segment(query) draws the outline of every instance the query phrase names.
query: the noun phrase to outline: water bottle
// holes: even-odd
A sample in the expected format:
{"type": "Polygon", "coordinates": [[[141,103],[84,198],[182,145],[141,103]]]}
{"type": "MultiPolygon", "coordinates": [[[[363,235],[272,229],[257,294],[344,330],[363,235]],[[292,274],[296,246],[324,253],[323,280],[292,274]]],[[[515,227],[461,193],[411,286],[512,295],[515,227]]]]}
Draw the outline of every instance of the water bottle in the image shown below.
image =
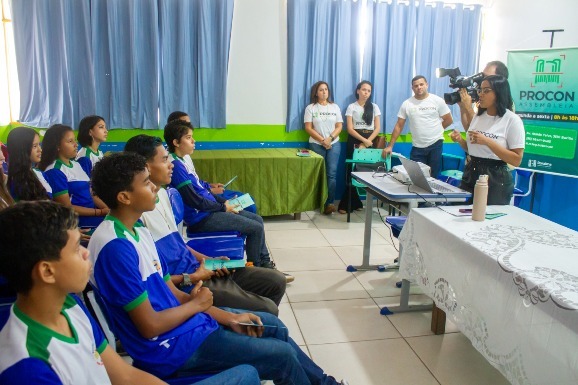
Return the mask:
{"type": "Polygon", "coordinates": [[[474,188],[474,195],[472,215],[472,220],[477,221],[484,221],[486,212],[487,205],[488,185],[488,175],[480,175],[478,180],[474,188]]]}

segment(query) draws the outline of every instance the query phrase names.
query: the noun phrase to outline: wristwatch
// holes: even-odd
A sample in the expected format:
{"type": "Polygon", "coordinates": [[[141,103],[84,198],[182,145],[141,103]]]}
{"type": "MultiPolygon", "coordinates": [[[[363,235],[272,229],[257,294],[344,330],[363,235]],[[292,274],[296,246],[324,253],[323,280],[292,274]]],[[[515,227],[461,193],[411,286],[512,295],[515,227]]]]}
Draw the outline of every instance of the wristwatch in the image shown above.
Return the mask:
{"type": "Polygon", "coordinates": [[[180,284],[183,286],[191,286],[192,284],[192,282],[190,278],[190,275],[186,273],[183,273],[183,282],[180,284]]]}
{"type": "Polygon", "coordinates": [[[332,142],[335,138],[330,134],[329,137],[331,138],[332,142]]]}

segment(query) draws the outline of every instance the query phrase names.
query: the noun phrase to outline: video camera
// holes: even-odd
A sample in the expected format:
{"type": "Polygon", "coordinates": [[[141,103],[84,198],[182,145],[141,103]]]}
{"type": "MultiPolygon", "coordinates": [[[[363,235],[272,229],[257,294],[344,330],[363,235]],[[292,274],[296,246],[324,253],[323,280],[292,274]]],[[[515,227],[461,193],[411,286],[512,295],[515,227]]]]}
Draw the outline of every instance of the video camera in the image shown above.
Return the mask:
{"type": "MultiPolygon", "coordinates": [[[[479,73],[468,77],[461,75],[459,67],[452,69],[436,68],[436,76],[439,78],[449,76],[450,78],[450,82],[449,87],[456,89],[465,88],[472,99],[473,102],[478,101],[477,89],[484,77],[484,73],[479,73]]],[[[444,93],[444,99],[447,105],[452,105],[461,101],[459,90],[451,93],[444,93]]]]}

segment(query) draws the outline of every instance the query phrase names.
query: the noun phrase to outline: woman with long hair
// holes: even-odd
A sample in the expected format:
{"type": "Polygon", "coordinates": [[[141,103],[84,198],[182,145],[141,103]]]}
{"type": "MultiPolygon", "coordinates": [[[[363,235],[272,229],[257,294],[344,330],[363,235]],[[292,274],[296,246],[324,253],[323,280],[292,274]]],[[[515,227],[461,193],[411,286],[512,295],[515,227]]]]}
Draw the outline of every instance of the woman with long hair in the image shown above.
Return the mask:
{"type": "Polygon", "coordinates": [[[477,115],[473,118],[468,131],[468,141],[464,140],[456,129],[451,135],[452,140],[459,143],[462,148],[469,153],[471,159],[465,168],[460,187],[474,194],[474,186],[480,175],[488,175],[488,205],[508,205],[513,193],[514,183],[512,174],[507,165],[519,166],[522,160],[525,146],[525,132],[523,123],[520,117],[512,112],[513,101],[508,81],[504,76],[492,75],[484,78],[478,91],[479,97],[479,106],[477,115]]]}
{"type": "MultiPolygon", "coordinates": [[[[372,86],[371,82],[364,80],[359,83],[356,88],[356,97],[357,101],[349,105],[345,113],[347,126],[348,138],[346,152],[346,158],[351,160],[355,148],[369,148],[373,147],[373,141],[378,135],[380,131],[380,117],[381,113],[379,107],[371,101],[372,90],[372,86]]],[[[351,189],[351,210],[356,210],[364,207],[355,189],[351,189]]],[[[339,204],[339,213],[343,214],[347,213],[347,208],[349,197],[349,189],[346,188],[339,204]]],[[[349,180],[350,169],[345,177],[349,180]]],[[[361,166],[356,168],[358,171],[362,170],[361,166]]]]}
{"type": "Polygon", "coordinates": [[[107,139],[108,132],[104,118],[96,115],[91,115],[83,118],[79,123],[77,139],[82,148],[77,152],[76,159],[85,171],[90,177],[93,166],[104,156],[103,152],[99,149],[101,143],[106,141],[107,139]]]}
{"type": "Polygon", "coordinates": [[[89,177],[78,162],[74,160],[77,154],[77,144],[74,133],[71,127],[59,123],[50,127],[46,132],[43,142],[43,149],[39,168],[44,171],[47,180],[52,188],[54,200],[68,207],[72,207],[79,216],[79,227],[94,229],[100,224],[109,211],[105,204],[91,193],[89,177]]]}
{"type": "Polygon", "coordinates": [[[39,200],[43,200],[52,198],[52,191],[43,174],[40,170],[35,167],[41,159],[42,149],[40,145],[40,138],[37,132],[28,127],[17,127],[10,131],[7,141],[7,147],[9,155],[8,174],[8,187],[12,197],[16,200],[24,200],[28,201],[39,200]]]}
{"type": "Polygon", "coordinates": [[[326,166],[328,190],[328,197],[326,202],[322,211],[325,214],[330,214],[336,211],[334,203],[336,188],[336,177],[341,148],[339,140],[339,135],[342,129],[342,124],[343,120],[339,106],[331,101],[331,95],[328,84],[323,81],[318,81],[311,87],[310,103],[305,110],[304,122],[306,131],[310,136],[309,141],[310,149],[324,158],[326,166]]]}

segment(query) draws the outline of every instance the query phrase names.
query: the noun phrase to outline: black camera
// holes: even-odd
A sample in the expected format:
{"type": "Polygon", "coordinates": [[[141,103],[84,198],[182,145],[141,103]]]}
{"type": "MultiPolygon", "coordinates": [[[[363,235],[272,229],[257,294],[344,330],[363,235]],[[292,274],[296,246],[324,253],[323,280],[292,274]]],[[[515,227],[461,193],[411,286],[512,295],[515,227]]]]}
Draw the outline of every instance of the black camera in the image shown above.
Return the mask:
{"type": "MultiPolygon", "coordinates": [[[[439,78],[449,76],[450,80],[449,87],[456,89],[465,88],[472,99],[473,102],[478,101],[477,89],[484,77],[484,73],[480,73],[470,76],[462,76],[459,67],[452,69],[448,69],[440,68],[436,69],[436,76],[439,78]]],[[[444,93],[444,99],[447,105],[452,105],[461,101],[459,90],[451,93],[444,93]]]]}

